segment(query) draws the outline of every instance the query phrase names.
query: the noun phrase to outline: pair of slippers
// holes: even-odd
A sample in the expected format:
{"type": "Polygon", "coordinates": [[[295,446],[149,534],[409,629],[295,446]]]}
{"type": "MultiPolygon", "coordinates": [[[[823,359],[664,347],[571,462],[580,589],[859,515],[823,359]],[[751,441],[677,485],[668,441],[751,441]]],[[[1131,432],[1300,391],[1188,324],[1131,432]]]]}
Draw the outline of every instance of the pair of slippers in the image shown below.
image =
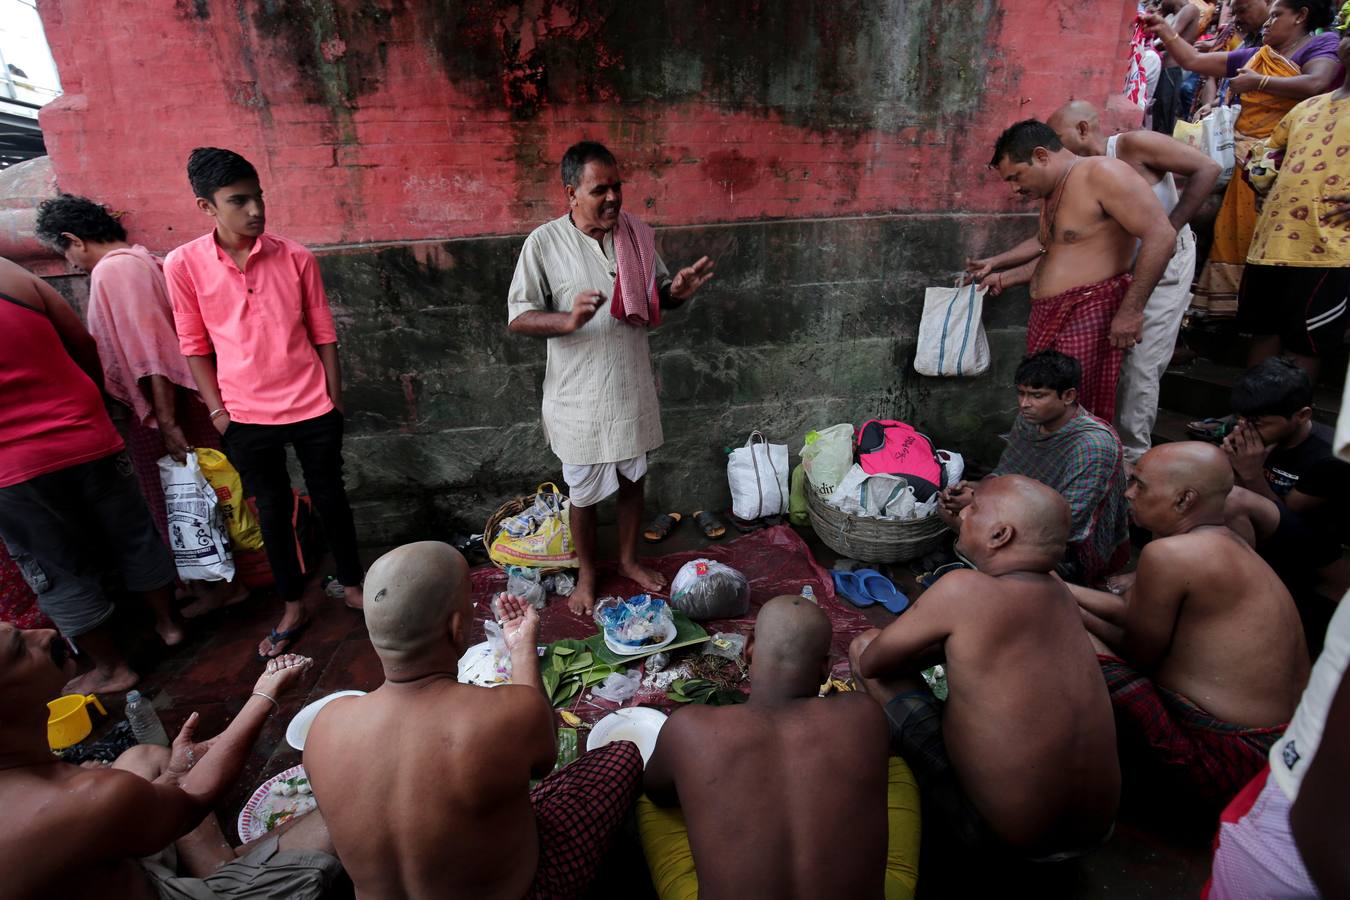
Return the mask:
{"type": "Polygon", "coordinates": [[[892,613],[898,615],[904,612],[910,606],[910,600],[903,592],[899,591],[891,580],[874,569],[860,569],[852,571],[835,571],[831,572],[836,592],[854,605],[861,608],[879,604],[892,613]]]}
{"type": "MultiPolygon", "coordinates": [[[[643,533],[644,539],[650,543],[657,543],[665,539],[684,518],[683,514],[676,512],[658,514],[649,524],[643,533]]],[[[726,527],[716,514],[701,510],[694,513],[692,518],[705,537],[716,541],[726,534],[726,527]]]]}

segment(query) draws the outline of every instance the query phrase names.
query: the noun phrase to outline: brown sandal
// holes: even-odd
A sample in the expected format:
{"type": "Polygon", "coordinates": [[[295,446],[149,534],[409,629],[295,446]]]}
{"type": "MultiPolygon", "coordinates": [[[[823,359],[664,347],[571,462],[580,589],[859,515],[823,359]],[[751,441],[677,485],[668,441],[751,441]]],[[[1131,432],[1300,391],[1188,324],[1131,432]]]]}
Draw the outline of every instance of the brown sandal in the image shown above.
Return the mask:
{"type": "Polygon", "coordinates": [[[682,514],[676,512],[659,514],[650,523],[643,535],[648,542],[657,543],[665,539],[669,534],[683,519],[682,514]]]}
{"type": "Polygon", "coordinates": [[[696,524],[707,538],[715,540],[724,536],[726,532],[726,527],[714,513],[700,510],[695,513],[693,517],[696,524]]]}

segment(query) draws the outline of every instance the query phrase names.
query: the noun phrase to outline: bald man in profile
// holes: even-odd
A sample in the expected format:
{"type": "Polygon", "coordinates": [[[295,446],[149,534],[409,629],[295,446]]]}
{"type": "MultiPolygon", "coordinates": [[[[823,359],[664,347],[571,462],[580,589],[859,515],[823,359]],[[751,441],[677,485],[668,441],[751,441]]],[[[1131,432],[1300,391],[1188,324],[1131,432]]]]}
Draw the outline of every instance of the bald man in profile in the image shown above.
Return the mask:
{"type": "MultiPolygon", "coordinates": [[[[746,704],[722,707],[690,706],[677,710],[663,728],[643,779],[648,799],[662,807],[680,806],[687,826],[694,870],[685,874],[701,898],[881,898],[887,876],[888,843],[887,792],[889,750],[886,723],[880,707],[863,693],[845,693],[818,698],[819,686],[829,677],[832,630],[827,614],[802,596],[779,596],[761,607],[747,651],[753,692],[746,704]]],[[[654,839],[652,823],[662,817],[644,802],[638,810],[650,867],[659,876],[670,869],[670,842],[654,839]]],[[[895,828],[889,839],[901,845],[909,837],[908,864],[893,876],[913,890],[917,879],[918,815],[912,813],[912,829],[895,828]]],[[[917,810],[917,795],[909,808],[917,810]]]]}
{"type": "Polygon", "coordinates": [[[1141,554],[1134,578],[1122,596],[1071,586],[1085,624],[1094,639],[1117,713],[1122,722],[1122,741],[1142,740],[1165,769],[1175,772],[1203,798],[1224,803],[1264,766],[1269,748],[1282,733],[1307,681],[1309,663],[1301,623],[1288,589],[1248,543],[1225,525],[1225,503],[1233,484],[1232,470],[1221,448],[1200,441],[1165,444],[1148,451],[1135,466],[1126,495],[1135,522],[1155,536],[1141,554]]]}
{"type": "Polygon", "coordinates": [[[386,681],[370,695],[338,699],[321,710],[306,740],[304,763],[339,856],[361,899],[573,897],[583,894],[611,839],[636,797],[643,761],[632,742],[614,742],[551,775],[556,754],[553,712],[543,692],[536,651],[539,618],[529,603],[508,595],[493,601],[511,657],[511,683],[490,689],[457,682],[458,661],[467,645],[472,615],[467,564],[458,552],[444,543],[422,542],[399,547],[380,558],[367,573],[364,614],[370,638],[383,666],[386,681]],[[545,778],[532,792],[530,778],[545,778]]]}
{"type": "Polygon", "coordinates": [[[1143,308],[1142,340],[1125,354],[1117,387],[1115,425],[1130,465],[1150,448],[1158,407],[1160,380],[1172,357],[1181,323],[1190,299],[1196,259],[1195,238],[1188,224],[1214,190],[1223,168],[1205,154],[1165,134],[1153,131],[1132,131],[1107,137],[1103,132],[1097,109],[1088,101],[1073,100],[1059,108],[1047,121],[1065,147],[1079,157],[1105,156],[1127,162],[1153,189],[1177,234],[1174,254],[1143,308]],[[1183,188],[1178,192],[1175,175],[1185,179],[1183,188]]]}
{"type": "Polygon", "coordinates": [[[1021,858],[1051,861],[1082,855],[1101,845],[1111,834],[1121,791],[1111,706],[1091,644],[1082,627],[1075,601],[1053,571],[1065,553],[1070,527],[1069,506],[1057,492],[1028,477],[1009,475],[984,479],[961,514],[958,548],[977,568],[951,572],[926,591],[911,609],[882,631],[867,631],[854,640],[850,654],[856,675],[885,709],[893,747],[913,768],[922,793],[925,822],[968,849],[1008,851],[1021,858]],[[944,708],[917,676],[921,669],[945,662],[950,694],[944,708]]]}

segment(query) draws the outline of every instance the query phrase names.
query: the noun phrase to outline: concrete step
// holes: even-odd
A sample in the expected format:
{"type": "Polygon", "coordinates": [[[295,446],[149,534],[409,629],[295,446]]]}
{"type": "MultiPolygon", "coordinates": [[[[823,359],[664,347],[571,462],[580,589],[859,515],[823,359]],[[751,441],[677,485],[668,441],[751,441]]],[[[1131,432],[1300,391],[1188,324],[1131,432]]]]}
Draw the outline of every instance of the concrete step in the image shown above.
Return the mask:
{"type": "MultiPolygon", "coordinates": [[[[1203,358],[1188,365],[1169,368],[1164,375],[1160,387],[1160,409],[1183,415],[1189,420],[1226,415],[1229,411],[1231,387],[1244,370],[1239,366],[1219,364],[1203,358]]],[[[1340,391],[1320,385],[1314,393],[1314,418],[1331,425],[1335,423],[1340,405],[1340,391]]]]}
{"type": "Polygon", "coordinates": [[[1193,439],[1187,434],[1186,425],[1195,417],[1165,409],[1160,409],[1152,432],[1153,445],[1164,443],[1189,441],[1193,439]]]}

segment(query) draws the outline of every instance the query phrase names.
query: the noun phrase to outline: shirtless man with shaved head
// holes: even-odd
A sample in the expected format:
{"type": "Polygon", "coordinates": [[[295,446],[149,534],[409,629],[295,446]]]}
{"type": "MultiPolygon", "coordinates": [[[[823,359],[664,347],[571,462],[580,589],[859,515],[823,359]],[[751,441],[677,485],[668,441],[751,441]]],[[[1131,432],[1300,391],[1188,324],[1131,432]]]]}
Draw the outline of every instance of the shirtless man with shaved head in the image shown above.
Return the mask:
{"type": "MultiPolygon", "coordinates": [[[[681,807],[693,859],[663,893],[679,893],[684,882],[705,898],[807,898],[822,897],[881,898],[885,880],[894,877],[913,891],[917,878],[918,816],[911,812],[909,829],[895,827],[890,834],[893,852],[902,863],[894,873],[887,871],[887,777],[889,752],[886,721],[879,706],[863,693],[846,693],[820,698],[817,691],[830,672],[831,624],[823,611],[801,596],[778,596],[764,605],[756,617],[754,636],[747,647],[753,690],[747,704],[723,707],[689,706],[678,710],[663,728],[644,777],[647,798],[662,807],[681,807]],[[846,835],[848,840],[821,840],[822,835],[846,835]]],[[[638,819],[651,868],[660,876],[670,871],[672,852],[684,842],[679,816],[642,801],[638,819]],[[679,838],[670,841],[668,821],[679,838]]],[[[906,808],[917,811],[917,793],[905,778],[911,796],[906,808]]]]}
{"type": "Polygon", "coordinates": [[[327,818],[337,852],[362,899],[464,897],[514,899],[526,896],[572,897],[588,886],[613,834],[636,797],[643,762],[634,744],[621,741],[602,747],[552,775],[556,753],[553,714],[540,680],[536,648],[539,620],[532,606],[516,597],[502,596],[494,604],[511,657],[511,683],[491,689],[457,682],[458,661],[468,645],[472,615],[468,568],[462,556],[448,544],[421,541],[386,553],[368,570],[364,614],[371,641],[383,666],[386,682],[367,696],[338,699],[321,710],[307,738],[304,759],[314,793],[327,818]],[[530,778],[546,778],[531,792],[530,778]]]}
{"type": "Polygon", "coordinates": [[[1155,446],[1136,465],[1126,494],[1135,522],[1155,535],[1142,552],[1134,579],[1123,596],[1072,586],[1084,623],[1094,638],[1115,708],[1138,734],[1121,732],[1123,741],[1142,737],[1162,764],[1176,771],[1203,796],[1223,803],[1263,767],[1270,747],[1283,731],[1306,683],[1309,663],[1299,616],[1290,594],[1272,570],[1248,544],[1225,525],[1225,503],[1234,483],[1231,469],[1222,449],[1200,441],[1155,446]]]}
{"type": "Polygon", "coordinates": [[[1128,462],[1132,463],[1151,447],[1151,432],[1157,416],[1160,379],[1172,357],[1181,323],[1190,299],[1196,259],[1195,240],[1188,223],[1212,193],[1223,169],[1205,154],[1163,133],[1141,130],[1105,136],[1096,107],[1085,100],[1073,100],[1059,108],[1047,122],[1067,149],[1080,157],[1107,157],[1126,162],[1149,184],[1177,234],[1174,253],[1143,309],[1142,340],[1124,356],[1117,392],[1115,424],[1128,462]],[[1179,192],[1174,175],[1184,178],[1184,186],[1179,192]]]}
{"type": "Polygon", "coordinates": [[[855,671],[870,694],[883,704],[890,724],[892,747],[913,767],[923,795],[925,820],[969,848],[1005,847],[1021,857],[1058,860],[1091,851],[1108,839],[1121,793],[1110,700],[1072,596],[1052,571],[1065,552],[1070,526],[1069,506],[1055,491],[1032,479],[1008,474],[983,480],[960,515],[959,549],[977,568],[951,572],[926,591],[913,607],[883,631],[871,630],[856,638],[850,651],[855,671]],[[917,676],[920,669],[945,661],[950,694],[944,708],[917,676]]]}

